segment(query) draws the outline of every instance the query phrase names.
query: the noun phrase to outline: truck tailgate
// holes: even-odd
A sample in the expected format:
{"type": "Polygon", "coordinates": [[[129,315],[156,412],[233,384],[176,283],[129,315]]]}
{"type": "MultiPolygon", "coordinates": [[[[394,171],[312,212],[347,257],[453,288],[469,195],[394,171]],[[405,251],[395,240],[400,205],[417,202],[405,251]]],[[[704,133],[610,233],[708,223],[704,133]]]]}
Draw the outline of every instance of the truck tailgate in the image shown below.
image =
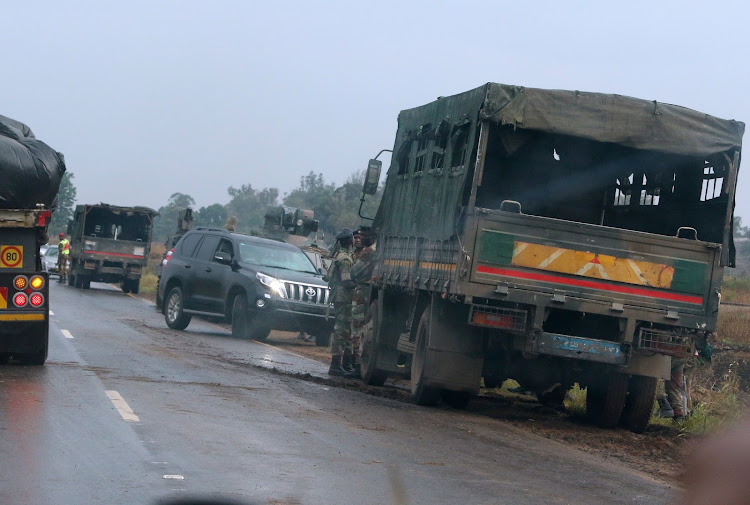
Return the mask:
{"type": "Polygon", "coordinates": [[[564,294],[575,298],[654,309],[676,308],[681,312],[706,314],[714,269],[721,251],[717,244],[540,217],[502,212],[479,215],[471,281],[489,284],[504,284],[534,291],[564,294]]]}

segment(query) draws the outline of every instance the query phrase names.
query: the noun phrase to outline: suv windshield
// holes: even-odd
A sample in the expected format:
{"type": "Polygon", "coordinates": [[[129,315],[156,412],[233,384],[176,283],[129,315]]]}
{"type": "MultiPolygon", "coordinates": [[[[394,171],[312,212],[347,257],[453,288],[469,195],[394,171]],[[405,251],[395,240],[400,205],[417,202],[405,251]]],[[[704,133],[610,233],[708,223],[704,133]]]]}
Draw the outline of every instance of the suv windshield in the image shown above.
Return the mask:
{"type": "Polygon", "coordinates": [[[309,273],[318,273],[305,253],[300,250],[297,250],[249,242],[239,242],[239,255],[242,262],[249,263],[261,266],[291,270],[309,273]]]}

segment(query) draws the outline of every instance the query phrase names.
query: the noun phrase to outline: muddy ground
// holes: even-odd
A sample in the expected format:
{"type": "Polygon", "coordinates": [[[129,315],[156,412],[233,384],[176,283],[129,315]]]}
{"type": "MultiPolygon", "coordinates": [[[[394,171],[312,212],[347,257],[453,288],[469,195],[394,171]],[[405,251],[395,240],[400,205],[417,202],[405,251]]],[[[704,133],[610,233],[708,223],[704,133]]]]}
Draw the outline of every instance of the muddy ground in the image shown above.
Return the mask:
{"type": "MultiPolygon", "coordinates": [[[[633,468],[650,474],[659,479],[679,486],[682,459],[699,437],[683,433],[677,428],[654,425],[649,426],[645,433],[638,435],[623,429],[605,430],[588,424],[581,418],[540,405],[535,398],[521,395],[498,393],[494,390],[483,389],[480,395],[469,403],[467,411],[507,422],[545,437],[570,444],[583,451],[613,459],[633,468]]],[[[369,387],[356,380],[334,378],[323,380],[307,376],[302,379],[324,382],[402,401],[409,401],[408,382],[388,380],[384,387],[369,387]]],[[[297,339],[296,333],[274,332],[266,339],[267,343],[325,363],[330,361],[329,349],[297,339]]]]}
{"type": "MultiPolygon", "coordinates": [[[[532,397],[482,388],[479,396],[471,400],[467,408],[468,412],[504,421],[544,437],[569,444],[583,451],[614,460],[673,485],[679,486],[683,470],[683,462],[694,446],[706,437],[685,432],[678,426],[650,425],[643,434],[636,434],[624,429],[601,429],[588,423],[580,416],[543,406],[532,397]]],[[[750,349],[717,345],[712,363],[698,370],[694,379],[698,402],[702,398],[700,392],[719,387],[730,373],[736,378],[736,390],[741,402],[746,406],[750,405],[750,349]]],[[[358,380],[337,378],[320,378],[301,373],[297,378],[361,391],[368,394],[409,402],[409,382],[389,379],[383,387],[367,386],[358,380]]],[[[296,333],[274,331],[267,339],[266,343],[324,363],[329,363],[331,350],[300,339],[296,333]]],[[[445,406],[437,408],[451,409],[445,406]]]]}

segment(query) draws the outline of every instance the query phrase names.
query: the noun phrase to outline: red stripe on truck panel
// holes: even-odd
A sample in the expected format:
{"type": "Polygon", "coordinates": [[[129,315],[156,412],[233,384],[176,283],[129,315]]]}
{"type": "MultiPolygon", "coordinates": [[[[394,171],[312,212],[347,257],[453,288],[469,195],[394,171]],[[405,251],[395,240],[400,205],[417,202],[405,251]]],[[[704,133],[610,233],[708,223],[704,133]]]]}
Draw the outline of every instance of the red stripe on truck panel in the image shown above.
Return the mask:
{"type": "Polygon", "coordinates": [[[116,256],[120,257],[137,258],[142,259],[146,255],[137,256],[139,255],[133,255],[118,253],[99,251],[86,250],[85,249],[84,254],[96,254],[116,256]]]}
{"type": "Polygon", "coordinates": [[[558,276],[491,267],[481,265],[477,267],[477,272],[496,275],[561,284],[620,293],[642,296],[701,305],[704,302],[702,297],[693,296],[667,292],[651,290],[629,286],[624,286],[586,280],[567,278],[558,276]]]}

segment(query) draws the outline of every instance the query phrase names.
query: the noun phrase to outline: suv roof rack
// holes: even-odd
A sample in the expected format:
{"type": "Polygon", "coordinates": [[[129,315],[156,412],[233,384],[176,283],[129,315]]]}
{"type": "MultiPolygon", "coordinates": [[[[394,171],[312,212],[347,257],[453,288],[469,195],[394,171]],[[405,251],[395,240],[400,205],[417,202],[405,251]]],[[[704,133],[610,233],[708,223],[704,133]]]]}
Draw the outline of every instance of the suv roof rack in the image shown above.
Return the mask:
{"type": "Polygon", "coordinates": [[[200,227],[191,228],[194,230],[211,231],[224,232],[229,233],[228,230],[221,228],[206,227],[198,226],[200,227]]]}

